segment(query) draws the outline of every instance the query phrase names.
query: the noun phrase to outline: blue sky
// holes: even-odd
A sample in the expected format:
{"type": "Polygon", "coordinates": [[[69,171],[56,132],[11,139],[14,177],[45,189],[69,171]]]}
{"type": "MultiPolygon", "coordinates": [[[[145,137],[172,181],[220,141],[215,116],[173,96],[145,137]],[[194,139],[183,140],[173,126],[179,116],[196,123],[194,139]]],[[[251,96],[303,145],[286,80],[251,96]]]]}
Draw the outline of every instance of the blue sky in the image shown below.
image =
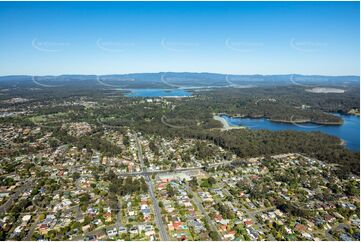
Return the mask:
{"type": "Polygon", "coordinates": [[[333,75],[359,75],[360,43],[359,2],[155,2],[51,2],[24,3],[18,2],[0,2],[0,75],[25,74],[33,75],[60,74],[103,74],[170,71],[207,72],[242,74],[285,74],[289,73],[333,75]]]}

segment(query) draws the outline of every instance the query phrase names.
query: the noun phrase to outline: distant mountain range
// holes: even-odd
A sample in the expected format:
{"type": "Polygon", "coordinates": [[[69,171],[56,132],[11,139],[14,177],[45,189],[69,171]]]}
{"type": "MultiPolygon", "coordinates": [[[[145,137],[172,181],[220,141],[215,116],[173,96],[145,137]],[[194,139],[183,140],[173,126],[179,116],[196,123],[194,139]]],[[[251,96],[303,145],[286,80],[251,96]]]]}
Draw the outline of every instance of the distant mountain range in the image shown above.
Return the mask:
{"type": "Polygon", "coordinates": [[[332,76],[287,74],[289,75],[231,75],[211,73],[169,72],[163,72],[159,73],[144,73],[124,74],[102,75],[98,76],[94,75],[70,75],[48,76],[36,76],[20,75],[4,76],[0,77],[0,88],[41,87],[70,86],[108,88],[122,88],[124,89],[135,88],[205,88],[237,87],[235,88],[262,86],[288,85],[311,86],[341,86],[358,85],[360,80],[360,76],[332,76]]]}

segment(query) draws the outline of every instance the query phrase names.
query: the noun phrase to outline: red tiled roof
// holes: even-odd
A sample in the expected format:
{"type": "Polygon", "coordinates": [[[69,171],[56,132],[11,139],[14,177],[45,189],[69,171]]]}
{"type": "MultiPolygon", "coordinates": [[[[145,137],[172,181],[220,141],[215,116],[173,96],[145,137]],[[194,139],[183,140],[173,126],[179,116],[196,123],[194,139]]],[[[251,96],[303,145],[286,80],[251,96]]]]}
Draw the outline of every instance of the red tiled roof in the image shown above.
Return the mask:
{"type": "Polygon", "coordinates": [[[306,231],[307,227],[301,224],[297,224],[295,227],[296,230],[299,231],[306,231]]]}
{"type": "Polygon", "coordinates": [[[174,221],[173,223],[173,227],[176,229],[178,229],[181,225],[182,227],[182,222],[178,221],[174,221]]]}
{"type": "Polygon", "coordinates": [[[243,222],[245,223],[243,224],[248,225],[252,225],[254,223],[250,220],[247,220],[243,222]]]}

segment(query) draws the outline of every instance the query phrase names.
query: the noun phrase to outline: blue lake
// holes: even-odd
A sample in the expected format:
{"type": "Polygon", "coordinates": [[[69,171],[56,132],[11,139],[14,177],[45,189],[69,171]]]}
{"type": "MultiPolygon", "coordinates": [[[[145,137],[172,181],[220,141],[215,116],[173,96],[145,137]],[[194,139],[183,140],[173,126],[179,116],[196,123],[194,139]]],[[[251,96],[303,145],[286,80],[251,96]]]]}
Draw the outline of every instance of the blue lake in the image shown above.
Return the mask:
{"type": "Polygon", "coordinates": [[[126,96],[131,97],[183,97],[192,96],[192,93],[186,90],[182,89],[152,89],[146,88],[148,89],[129,89],[127,90],[131,92],[129,93],[127,93],[126,96]]]}
{"type": "Polygon", "coordinates": [[[344,119],[344,123],[341,125],[335,126],[311,124],[310,123],[300,124],[292,124],[272,122],[265,118],[257,119],[231,117],[223,115],[222,117],[227,121],[229,125],[234,126],[245,126],[251,129],[263,129],[275,131],[284,130],[290,130],[310,132],[314,132],[319,131],[331,135],[336,136],[346,142],[346,146],[350,149],[354,151],[360,151],[360,117],[352,115],[342,115],[336,114],[344,119]]]}

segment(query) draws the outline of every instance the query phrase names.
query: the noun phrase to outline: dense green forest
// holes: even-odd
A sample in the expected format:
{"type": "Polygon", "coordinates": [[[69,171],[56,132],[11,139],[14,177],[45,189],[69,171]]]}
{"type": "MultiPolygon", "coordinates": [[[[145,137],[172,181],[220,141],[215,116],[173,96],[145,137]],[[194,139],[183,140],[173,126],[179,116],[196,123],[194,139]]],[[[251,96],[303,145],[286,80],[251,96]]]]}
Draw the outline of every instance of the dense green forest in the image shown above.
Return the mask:
{"type": "Polygon", "coordinates": [[[54,145],[62,143],[71,143],[89,149],[96,149],[108,155],[113,155],[120,152],[119,148],[100,138],[104,129],[117,129],[122,130],[126,127],[147,134],[152,134],[168,137],[194,138],[202,140],[209,140],[220,146],[233,152],[240,157],[248,157],[293,152],[300,152],[330,162],[339,164],[343,167],[339,171],[340,175],[346,175],[350,172],[359,173],[359,154],[351,151],[341,145],[338,138],[315,132],[310,133],[291,131],[281,131],[277,132],[262,130],[250,130],[246,129],[223,132],[219,130],[221,123],[213,119],[213,115],[217,113],[226,113],[230,115],[239,115],[251,117],[263,117],[279,121],[308,121],[317,123],[340,124],[342,120],[330,112],[346,113],[352,109],[359,109],[359,89],[348,87],[346,93],[338,93],[318,94],[306,92],[303,87],[293,86],[272,86],[253,88],[221,88],[210,90],[194,91],[192,97],[177,99],[162,99],[157,103],[144,102],[144,98],[126,98],[121,91],[108,88],[98,89],[93,89],[85,87],[36,89],[31,91],[24,89],[16,89],[3,93],[2,100],[20,96],[29,100],[25,102],[12,104],[1,102],[1,108],[7,108],[17,110],[27,110],[30,106],[33,113],[26,118],[19,117],[13,118],[0,118],[0,122],[31,126],[37,125],[32,117],[49,117],[55,114],[59,114],[50,127],[44,126],[43,128],[53,132],[54,145]],[[71,137],[60,128],[62,122],[81,122],[88,122],[92,127],[92,134],[85,137],[71,137]],[[81,101],[97,103],[94,107],[86,107],[78,102],[81,101]],[[64,101],[69,104],[63,106],[64,101]]]}
{"type": "Polygon", "coordinates": [[[242,129],[238,130],[232,130],[224,132],[216,130],[206,130],[194,127],[177,129],[158,125],[158,121],[153,123],[144,124],[137,126],[136,129],[144,133],[150,133],[162,136],[173,137],[193,138],[212,141],[216,144],[224,148],[232,151],[240,157],[252,157],[294,152],[302,153],[328,162],[340,164],[343,168],[339,170],[339,175],[347,175],[351,172],[359,174],[359,153],[353,152],[349,150],[340,144],[340,140],[336,137],[331,136],[318,132],[276,131],[242,129]]]}

